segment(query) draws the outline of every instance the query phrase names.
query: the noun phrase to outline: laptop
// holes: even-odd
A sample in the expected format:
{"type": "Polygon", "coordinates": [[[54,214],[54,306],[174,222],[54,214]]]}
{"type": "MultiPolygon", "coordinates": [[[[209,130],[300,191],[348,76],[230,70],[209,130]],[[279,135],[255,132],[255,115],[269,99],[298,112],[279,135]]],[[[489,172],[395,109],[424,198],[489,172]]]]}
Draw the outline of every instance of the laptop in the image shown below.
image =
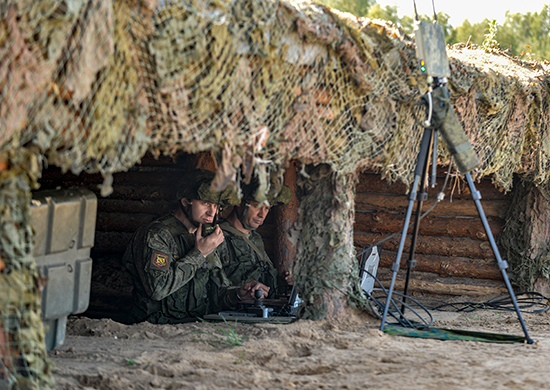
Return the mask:
{"type": "Polygon", "coordinates": [[[226,320],[244,322],[271,322],[269,321],[288,323],[295,319],[302,301],[299,297],[297,290],[296,284],[294,284],[291,291],[290,295],[279,296],[273,299],[251,300],[245,300],[241,302],[241,308],[233,311],[222,311],[216,314],[210,314],[203,317],[208,320],[226,320]]]}

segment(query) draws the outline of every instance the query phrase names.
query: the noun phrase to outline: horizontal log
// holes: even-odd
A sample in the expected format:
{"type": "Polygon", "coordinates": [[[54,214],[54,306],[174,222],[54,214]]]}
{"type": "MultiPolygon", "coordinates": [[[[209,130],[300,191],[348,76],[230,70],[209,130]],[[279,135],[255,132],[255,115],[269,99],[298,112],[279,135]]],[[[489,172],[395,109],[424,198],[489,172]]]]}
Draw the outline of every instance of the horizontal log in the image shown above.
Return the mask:
{"type": "MultiPolygon", "coordinates": [[[[175,186],[186,171],[180,168],[162,166],[152,167],[148,167],[138,166],[126,172],[121,172],[113,174],[113,187],[120,185],[128,184],[137,186],[140,185],[156,185],[175,186]]],[[[74,183],[78,185],[87,187],[92,184],[96,185],[103,183],[104,179],[100,174],[88,174],[82,173],[78,176],[71,173],[63,173],[59,170],[56,171],[48,171],[41,180],[41,183],[56,183],[59,185],[64,182],[63,187],[67,187],[66,183],[74,183]]]]}
{"type": "Polygon", "coordinates": [[[127,232],[134,233],[140,226],[145,225],[157,218],[157,215],[152,214],[132,213],[127,213],[111,212],[113,213],[98,212],[96,229],[99,231],[108,232],[127,232]]]}
{"type": "Polygon", "coordinates": [[[125,251],[128,244],[134,233],[124,232],[110,232],[96,231],[95,234],[94,248],[93,249],[94,254],[93,258],[98,255],[108,253],[112,255],[122,253],[125,251]]]}
{"type": "Polygon", "coordinates": [[[62,172],[62,170],[56,167],[50,167],[42,171],[42,177],[39,182],[42,184],[45,183],[55,183],[58,185],[64,185],[65,182],[82,183],[93,183],[100,184],[103,182],[103,178],[101,174],[89,174],[85,172],[81,172],[80,174],[76,175],[70,172],[62,172]]]}
{"type": "MultiPolygon", "coordinates": [[[[163,156],[165,155],[154,156],[147,152],[141,159],[141,163],[136,166],[174,166],[176,161],[170,156],[163,156]]],[[[184,156],[196,156],[194,155],[186,155],[184,156]]],[[[200,154],[200,153],[196,155],[198,156],[200,154]]]]}
{"type": "MultiPolygon", "coordinates": [[[[409,287],[407,295],[412,296],[420,294],[427,294],[439,296],[469,296],[487,299],[508,292],[503,280],[491,280],[460,278],[444,278],[434,277],[433,274],[418,272],[412,272],[409,281],[409,287]]],[[[391,281],[392,273],[388,270],[382,270],[377,276],[379,280],[386,289],[388,289],[391,281]]],[[[394,291],[402,293],[404,289],[405,279],[405,272],[400,271],[396,278],[395,287],[394,291]]]]}
{"type": "MultiPolygon", "coordinates": [[[[480,219],[472,217],[469,218],[428,216],[420,221],[419,231],[420,235],[435,236],[445,236],[462,237],[474,239],[486,240],[486,233],[480,219]]],[[[406,216],[402,214],[383,212],[373,212],[365,213],[356,211],[354,229],[358,231],[364,231],[372,233],[376,233],[383,236],[402,231],[405,217],[406,216]]],[[[504,224],[503,220],[496,218],[488,218],[488,222],[492,233],[495,236],[499,234],[504,224]]]]}
{"type": "MultiPolygon", "coordinates": [[[[495,259],[489,241],[473,240],[468,238],[452,237],[441,237],[425,236],[419,235],[416,242],[415,253],[420,254],[427,254],[439,256],[450,256],[486,259],[495,259]]],[[[354,245],[362,247],[370,246],[381,240],[381,235],[358,231],[354,231],[354,245]]],[[[397,252],[401,238],[401,234],[384,242],[380,245],[382,250],[387,250],[393,252],[397,252]]],[[[410,250],[410,246],[411,236],[409,235],[405,241],[404,252],[408,254],[410,250]]]]}
{"type": "MultiPolygon", "coordinates": [[[[168,185],[159,185],[155,186],[151,185],[117,185],[113,187],[113,191],[106,199],[122,199],[145,200],[157,201],[163,199],[163,200],[174,201],[176,198],[176,189],[172,182],[168,185]]],[[[99,195],[99,188],[97,192],[99,195]]]]}
{"type": "Polygon", "coordinates": [[[149,214],[153,214],[159,216],[166,214],[173,211],[177,205],[176,201],[172,201],[160,200],[156,201],[142,200],[124,200],[100,198],[98,201],[98,210],[102,212],[138,213],[149,214]]]}
{"type": "Polygon", "coordinates": [[[146,185],[120,185],[114,184],[112,193],[106,197],[101,197],[101,190],[99,187],[99,183],[87,183],[75,181],[69,181],[65,180],[60,186],[58,182],[50,182],[46,181],[42,183],[40,190],[60,188],[83,187],[88,189],[94,193],[98,199],[113,199],[138,200],[159,201],[157,200],[175,201],[176,189],[172,183],[165,185],[150,186],[146,185]]]}
{"type": "MultiPolygon", "coordinates": [[[[408,199],[404,196],[382,194],[358,193],[355,199],[355,210],[368,210],[397,211],[405,214],[409,203],[408,199]]],[[[475,203],[471,200],[455,200],[451,202],[447,200],[443,200],[437,204],[431,212],[432,215],[443,216],[469,216],[478,217],[479,215],[475,203]]],[[[487,217],[494,217],[505,218],[506,212],[509,206],[509,201],[494,200],[492,201],[481,201],[484,212],[487,217]]],[[[432,206],[436,199],[431,196],[423,205],[422,213],[432,206]]],[[[416,210],[416,201],[413,209],[416,210]]]]}
{"type": "Polygon", "coordinates": [[[135,185],[165,185],[176,186],[183,176],[186,170],[179,168],[157,167],[150,167],[146,169],[143,167],[138,167],[125,172],[117,173],[113,175],[113,183],[120,185],[126,184],[135,185]]]}
{"type": "MultiPolygon", "coordinates": [[[[391,183],[383,179],[381,174],[369,172],[359,174],[356,189],[356,193],[383,193],[387,194],[404,195],[411,191],[401,181],[391,183]]],[[[480,182],[474,183],[476,188],[481,194],[483,199],[490,200],[504,200],[511,199],[511,194],[506,194],[493,185],[490,178],[483,178],[480,182]]],[[[471,200],[471,193],[469,187],[465,181],[461,179],[451,179],[447,185],[445,195],[445,199],[460,199],[471,200]],[[458,180],[455,185],[454,180],[458,180]]],[[[444,182],[443,172],[441,171],[437,174],[436,187],[432,188],[428,185],[428,195],[435,197],[441,191],[441,187],[444,182]]]]}
{"type": "MultiPolygon", "coordinates": [[[[419,254],[415,254],[414,259],[417,263],[414,269],[416,271],[435,273],[443,277],[460,277],[478,279],[500,280],[502,276],[498,268],[496,260],[474,259],[456,256],[442,256],[419,254]]],[[[397,257],[397,253],[393,251],[383,250],[380,256],[380,267],[389,269],[395,261],[397,257]]],[[[400,269],[406,269],[406,263],[409,256],[404,253],[401,258],[400,265],[400,269]]]]}

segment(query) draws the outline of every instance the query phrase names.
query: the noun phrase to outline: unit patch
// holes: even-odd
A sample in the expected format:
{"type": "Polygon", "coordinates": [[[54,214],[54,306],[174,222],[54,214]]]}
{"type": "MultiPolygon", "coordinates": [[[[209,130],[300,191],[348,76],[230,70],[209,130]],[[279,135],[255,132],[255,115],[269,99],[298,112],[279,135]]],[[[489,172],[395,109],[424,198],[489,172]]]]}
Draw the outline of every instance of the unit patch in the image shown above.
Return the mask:
{"type": "Polygon", "coordinates": [[[152,265],[156,268],[160,269],[164,269],[168,267],[169,266],[169,262],[170,256],[166,254],[157,252],[153,253],[152,261],[152,265]]]}

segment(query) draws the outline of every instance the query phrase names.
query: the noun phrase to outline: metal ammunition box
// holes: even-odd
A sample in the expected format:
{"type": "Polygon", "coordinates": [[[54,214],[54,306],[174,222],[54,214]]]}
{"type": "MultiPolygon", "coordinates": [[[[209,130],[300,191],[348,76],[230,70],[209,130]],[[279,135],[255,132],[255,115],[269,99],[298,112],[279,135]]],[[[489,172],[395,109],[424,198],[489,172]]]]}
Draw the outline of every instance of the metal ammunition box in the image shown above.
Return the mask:
{"type": "Polygon", "coordinates": [[[92,268],[92,260],[89,255],[94,242],[97,207],[97,198],[90,190],[78,188],[39,191],[34,193],[31,210],[32,216],[32,226],[35,233],[34,240],[34,257],[41,275],[48,280],[42,294],[42,306],[43,318],[46,328],[46,348],[50,350],[61,346],[64,340],[67,316],[84,312],[88,308],[90,292],[92,268]]]}

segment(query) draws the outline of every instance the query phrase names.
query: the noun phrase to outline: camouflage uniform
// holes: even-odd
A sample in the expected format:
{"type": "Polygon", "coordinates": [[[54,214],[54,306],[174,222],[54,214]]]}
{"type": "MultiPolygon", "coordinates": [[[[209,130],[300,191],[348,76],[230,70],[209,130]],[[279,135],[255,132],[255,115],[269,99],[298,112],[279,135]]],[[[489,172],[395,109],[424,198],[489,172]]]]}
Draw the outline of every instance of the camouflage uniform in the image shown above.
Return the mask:
{"type": "Polygon", "coordinates": [[[233,287],[223,271],[220,256],[227,258],[227,248],[223,242],[215,251],[205,258],[194,246],[195,238],[177,218],[172,215],[167,215],[138,229],[126,250],[123,260],[125,267],[132,277],[133,283],[133,297],[134,305],[131,312],[133,322],[148,321],[152,323],[178,323],[190,321],[209,313],[236,306],[238,299],[236,293],[239,287],[233,287]]]}
{"type": "Polygon", "coordinates": [[[269,298],[279,293],[277,277],[277,271],[264,249],[264,244],[261,236],[255,231],[246,234],[238,230],[226,220],[219,224],[224,233],[225,239],[230,257],[225,257],[223,263],[223,268],[227,276],[233,284],[239,285],[253,280],[258,281],[270,287],[269,298]],[[247,238],[254,246],[254,247],[247,242],[247,238]]]}
{"type": "MultiPolygon", "coordinates": [[[[272,262],[265,251],[262,238],[253,228],[246,225],[243,219],[244,215],[237,216],[249,234],[247,234],[237,229],[228,221],[221,222],[220,226],[223,230],[229,253],[229,259],[223,262],[223,268],[228,278],[235,284],[256,280],[270,287],[269,298],[273,298],[277,294],[283,293],[279,289],[277,271],[272,262]]],[[[243,201],[246,205],[245,214],[250,206],[250,201],[254,200],[261,204],[284,205],[289,203],[291,196],[291,192],[288,186],[271,182],[267,193],[262,192],[261,180],[256,178],[248,185],[243,185],[243,201]]]]}

